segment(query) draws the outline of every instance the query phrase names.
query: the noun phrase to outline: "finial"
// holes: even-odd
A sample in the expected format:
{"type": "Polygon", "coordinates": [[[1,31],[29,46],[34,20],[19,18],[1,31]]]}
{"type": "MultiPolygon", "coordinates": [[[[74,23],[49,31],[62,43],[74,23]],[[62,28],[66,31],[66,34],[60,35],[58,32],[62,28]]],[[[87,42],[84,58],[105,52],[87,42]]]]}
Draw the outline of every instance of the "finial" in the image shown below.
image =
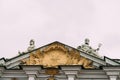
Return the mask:
{"type": "Polygon", "coordinates": [[[30,46],[35,44],[35,42],[32,38],[30,41],[30,46]]]}
{"type": "Polygon", "coordinates": [[[87,38],[85,40],[85,44],[89,45],[90,40],[87,38]]]}

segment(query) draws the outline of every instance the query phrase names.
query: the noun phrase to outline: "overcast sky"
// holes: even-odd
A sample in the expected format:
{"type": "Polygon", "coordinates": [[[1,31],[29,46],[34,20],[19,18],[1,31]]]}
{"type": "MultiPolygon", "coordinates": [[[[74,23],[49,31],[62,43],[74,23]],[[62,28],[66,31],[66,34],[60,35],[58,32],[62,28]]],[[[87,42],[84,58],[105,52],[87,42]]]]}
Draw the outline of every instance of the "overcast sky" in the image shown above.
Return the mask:
{"type": "Polygon", "coordinates": [[[52,42],[57,41],[61,42],[68,45],[76,48],[78,46],[84,43],[84,38],[89,38],[90,40],[90,44],[93,48],[97,48],[98,43],[102,43],[102,46],[99,52],[100,56],[106,56],[112,58],[120,58],[120,0],[0,0],[0,57],[10,58],[18,55],[18,51],[22,52],[26,51],[29,44],[30,39],[34,39],[35,41],[36,48],[37,48],[52,42]]]}

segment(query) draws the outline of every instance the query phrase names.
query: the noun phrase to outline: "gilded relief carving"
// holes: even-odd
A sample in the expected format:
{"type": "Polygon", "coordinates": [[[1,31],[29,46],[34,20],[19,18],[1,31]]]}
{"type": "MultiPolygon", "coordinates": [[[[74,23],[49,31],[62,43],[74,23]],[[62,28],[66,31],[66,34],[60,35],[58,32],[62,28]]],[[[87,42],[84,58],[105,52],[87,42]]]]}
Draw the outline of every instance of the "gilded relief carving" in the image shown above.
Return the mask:
{"type": "Polygon", "coordinates": [[[54,76],[50,76],[47,80],[55,80],[54,76]]]}
{"type": "Polygon", "coordinates": [[[46,69],[45,72],[47,74],[53,76],[58,74],[60,72],[58,71],[60,70],[56,69],[52,68],[54,69],[46,69]]]}
{"type": "Polygon", "coordinates": [[[27,65],[43,65],[45,67],[58,67],[58,65],[82,65],[86,68],[92,68],[92,67],[91,63],[93,62],[79,55],[81,54],[76,50],[74,49],[70,49],[70,50],[63,45],[58,43],[53,43],[55,44],[52,44],[48,46],[46,46],[41,52],[40,49],[35,51],[32,53],[31,53],[29,58],[22,60],[23,63],[27,65]]]}

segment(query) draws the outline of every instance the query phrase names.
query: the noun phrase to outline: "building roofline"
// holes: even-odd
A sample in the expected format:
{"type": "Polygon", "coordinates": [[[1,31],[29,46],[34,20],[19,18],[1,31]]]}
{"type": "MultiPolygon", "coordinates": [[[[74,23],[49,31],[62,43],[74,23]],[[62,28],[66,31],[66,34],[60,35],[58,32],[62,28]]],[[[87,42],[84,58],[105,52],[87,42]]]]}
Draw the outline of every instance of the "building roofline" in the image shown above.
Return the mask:
{"type": "Polygon", "coordinates": [[[11,61],[11,60],[19,57],[24,55],[35,51],[40,49],[41,48],[46,47],[44,46],[48,46],[52,44],[57,43],[67,46],[80,52],[81,51],[73,47],[67,45],[58,41],[54,41],[54,42],[48,44],[40,47],[28,52],[24,52],[21,54],[12,58],[11,58],[6,61],[11,61]]]}
{"type": "Polygon", "coordinates": [[[120,63],[112,59],[105,56],[104,57],[104,61],[105,59],[106,58],[112,60],[112,61],[117,63],[120,64],[120,63]]]}

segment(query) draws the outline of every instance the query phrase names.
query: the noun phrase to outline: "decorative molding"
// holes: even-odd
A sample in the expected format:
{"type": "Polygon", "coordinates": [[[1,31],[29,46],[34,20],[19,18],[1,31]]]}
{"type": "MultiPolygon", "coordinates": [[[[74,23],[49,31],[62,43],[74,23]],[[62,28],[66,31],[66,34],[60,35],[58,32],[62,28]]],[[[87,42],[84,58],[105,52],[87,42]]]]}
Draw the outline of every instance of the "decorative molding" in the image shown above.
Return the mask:
{"type": "Polygon", "coordinates": [[[24,65],[43,65],[43,67],[54,67],[56,68],[60,65],[83,65],[83,67],[88,68],[93,68],[92,63],[92,61],[87,59],[88,58],[85,58],[81,56],[80,55],[79,51],[78,51],[74,49],[70,49],[67,47],[65,47],[65,45],[59,43],[56,43],[52,44],[48,46],[44,47],[44,49],[40,50],[40,49],[35,51],[31,53],[30,54],[29,58],[23,59],[22,62],[24,65]]]}
{"type": "Polygon", "coordinates": [[[54,69],[46,69],[45,72],[48,76],[49,75],[53,76],[59,74],[59,70],[57,69],[56,69],[52,68],[54,69]]]}

